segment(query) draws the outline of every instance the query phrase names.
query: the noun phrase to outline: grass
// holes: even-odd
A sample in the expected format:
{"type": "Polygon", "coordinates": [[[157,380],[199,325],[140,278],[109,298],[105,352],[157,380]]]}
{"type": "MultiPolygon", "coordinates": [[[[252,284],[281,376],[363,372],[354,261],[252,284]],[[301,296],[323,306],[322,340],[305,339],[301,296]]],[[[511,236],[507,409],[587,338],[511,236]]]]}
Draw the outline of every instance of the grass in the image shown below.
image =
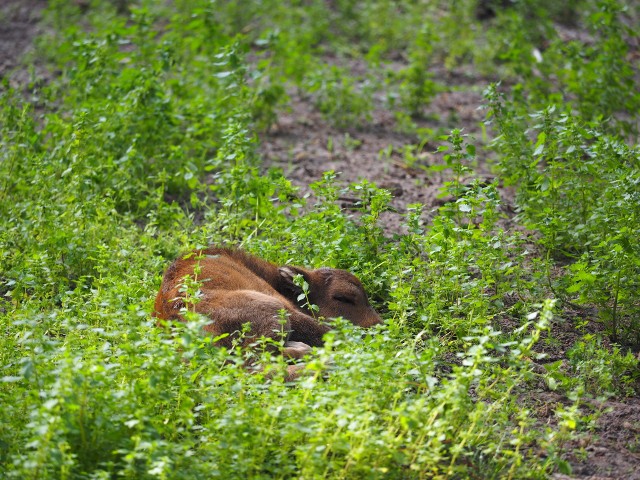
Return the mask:
{"type": "Polygon", "coordinates": [[[14,478],[547,478],[553,471],[570,472],[569,441],[593,425],[587,399],[637,394],[637,359],[628,349],[638,347],[639,210],[637,126],[637,70],[628,57],[629,18],[637,18],[637,7],[612,1],[580,1],[570,13],[547,2],[517,2],[510,8],[496,8],[491,30],[482,29],[474,1],[448,2],[310,2],[287,5],[276,2],[92,2],[84,12],[73,2],[51,1],[46,17],[52,29],[39,43],[38,56],[60,75],[15,90],[5,81],[0,91],[1,160],[0,165],[0,399],[0,477],[14,478]],[[308,363],[309,376],[291,386],[269,371],[283,372],[284,360],[264,355],[265,374],[248,374],[242,367],[242,352],[213,349],[198,332],[203,320],[196,317],[170,335],[156,328],[150,314],[163,269],[182,251],[209,244],[235,245],[275,262],[347,268],[359,275],[386,325],[366,333],[340,322],[308,363]],[[405,233],[386,237],[379,217],[389,208],[390,194],[367,181],[343,186],[332,171],[311,182],[312,196],[305,198],[279,170],[264,171],[257,150],[257,134],[273,125],[295,89],[338,127],[366,125],[375,109],[374,92],[379,92],[407,129],[444,85],[437,84],[434,64],[452,70],[468,67],[505,83],[486,86],[488,144],[478,144],[458,129],[439,140],[444,169],[450,176],[442,191],[450,200],[424,222],[425,205],[409,205],[402,218],[405,233]],[[499,184],[464,183],[481,155],[495,157],[497,176],[517,190],[517,221],[534,233],[533,238],[501,226],[499,184]],[[553,342],[553,325],[569,305],[595,311],[574,327],[576,341],[561,363],[544,363],[545,342],[553,342]],[[551,423],[537,417],[531,400],[541,384],[562,394],[569,403],[553,407],[551,423]],[[562,42],[556,30],[569,17],[592,34],[593,43],[562,42]],[[365,61],[368,73],[358,76],[327,60],[336,51],[339,58],[365,61]],[[346,191],[356,199],[357,215],[341,210],[338,199],[346,191]],[[548,46],[538,66],[530,54],[542,39],[548,46]],[[404,58],[404,69],[390,75],[392,58],[404,58]],[[585,325],[602,323],[603,334],[583,333],[585,325]]]}

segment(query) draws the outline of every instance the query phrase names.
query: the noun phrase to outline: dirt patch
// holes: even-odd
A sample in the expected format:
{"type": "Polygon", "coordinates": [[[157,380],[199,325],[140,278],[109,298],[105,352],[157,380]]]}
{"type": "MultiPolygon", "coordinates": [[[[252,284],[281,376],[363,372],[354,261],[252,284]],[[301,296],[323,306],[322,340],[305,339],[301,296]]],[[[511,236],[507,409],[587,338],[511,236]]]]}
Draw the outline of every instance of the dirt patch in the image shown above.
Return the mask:
{"type": "MultiPolygon", "coordinates": [[[[396,213],[387,213],[381,217],[381,225],[388,234],[401,233],[402,216],[408,204],[419,203],[425,205],[425,222],[431,217],[433,210],[444,203],[440,196],[444,182],[450,179],[449,172],[430,172],[428,167],[443,164],[442,154],[435,151],[439,143],[431,142],[418,149],[421,139],[413,135],[399,132],[392,112],[378,109],[374,112],[372,120],[362,127],[339,129],[328,123],[313,105],[312,99],[292,93],[289,108],[279,115],[277,124],[261,135],[259,151],[266,167],[278,167],[283,169],[285,176],[304,191],[308,190],[308,184],[321,178],[324,171],[332,170],[339,173],[340,182],[345,185],[365,179],[391,192],[393,196],[391,204],[396,213]],[[406,148],[412,148],[410,162],[404,154],[406,148]]],[[[484,113],[479,108],[483,102],[481,93],[475,91],[452,91],[438,94],[424,116],[432,120],[422,120],[419,125],[424,128],[450,130],[464,125],[463,132],[469,134],[468,142],[478,145],[484,113]],[[433,119],[444,119],[444,125],[433,119]]],[[[475,176],[484,181],[491,181],[495,178],[484,159],[478,159],[475,176]]],[[[504,197],[511,198],[512,192],[505,190],[504,197]]]]}
{"type": "MultiPolygon", "coordinates": [[[[566,445],[568,452],[567,458],[572,467],[572,476],[554,475],[555,480],[583,479],[598,480],[640,480],[640,398],[630,398],[623,401],[610,400],[601,404],[594,404],[594,409],[603,411],[594,430],[585,433],[579,438],[566,445]]],[[[546,393],[544,397],[546,403],[556,403],[561,401],[561,397],[546,393]]]]}
{"type": "MultiPolygon", "coordinates": [[[[33,52],[33,41],[42,31],[42,12],[48,3],[44,0],[1,0],[0,5],[0,78],[9,78],[12,87],[24,87],[29,83],[31,75],[28,69],[22,68],[24,59],[33,52]]],[[[44,72],[36,72],[40,75],[44,72]]]]}

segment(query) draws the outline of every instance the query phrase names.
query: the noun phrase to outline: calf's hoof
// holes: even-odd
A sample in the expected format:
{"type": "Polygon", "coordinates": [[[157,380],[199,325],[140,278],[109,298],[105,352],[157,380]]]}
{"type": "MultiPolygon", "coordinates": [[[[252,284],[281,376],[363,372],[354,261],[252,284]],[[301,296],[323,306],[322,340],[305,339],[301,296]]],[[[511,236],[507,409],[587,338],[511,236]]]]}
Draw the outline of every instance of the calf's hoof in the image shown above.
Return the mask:
{"type": "Polygon", "coordinates": [[[284,343],[283,354],[284,358],[300,359],[311,352],[312,348],[308,345],[302,342],[290,341],[284,343]]]}

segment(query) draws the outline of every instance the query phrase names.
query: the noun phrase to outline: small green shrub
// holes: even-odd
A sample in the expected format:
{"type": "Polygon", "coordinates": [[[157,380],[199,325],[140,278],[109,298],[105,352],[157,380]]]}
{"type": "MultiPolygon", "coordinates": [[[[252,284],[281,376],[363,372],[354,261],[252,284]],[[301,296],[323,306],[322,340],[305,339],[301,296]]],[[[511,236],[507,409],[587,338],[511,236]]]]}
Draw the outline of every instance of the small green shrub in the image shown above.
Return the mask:
{"type": "Polygon", "coordinates": [[[339,127],[345,127],[352,124],[358,124],[370,119],[373,106],[369,84],[365,79],[357,84],[345,70],[335,66],[318,69],[308,75],[306,81],[306,88],[315,98],[315,104],[322,113],[339,127]]]}
{"type": "Polygon", "coordinates": [[[586,335],[582,340],[578,342],[567,352],[568,364],[569,383],[574,385],[582,382],[585,391],[595,396],[616,394],[628,396],[634,395],[637,390],[638,377],[637,373],[638,361],[630,351],[623,355],[619,347],[615,346],[610,351],[603,349],[599,340],[591,335],[586,335]]]}
{"type": "Polygon", "coordinates": [[[541,243],[553,254],[581,258],[568,269],[568,283],[558,285],[569,295],[579,295],[580,302],[597,304],[614,341],[621,335],[627,340],[637,341],[635,318],[637,311],[637,283],[640,254],[634,240],[640,233],[636,227],[639,213],[637,206],[638,160],[637,147],[631,147],[598,131],[595,127],[583,123],[569,114],[558,114],[554,106],[530,116],[536,124],[527,128],[523,119],[504,109],[494,89],[489,94],[492,115],[501,134],[494,143],[503,156],[500,166],[506,178],[518,184],[518,202],[524,218],[542,234],[541,243]],[[528,139],[527,134],[536,138],[535,142],[528,139]]]}

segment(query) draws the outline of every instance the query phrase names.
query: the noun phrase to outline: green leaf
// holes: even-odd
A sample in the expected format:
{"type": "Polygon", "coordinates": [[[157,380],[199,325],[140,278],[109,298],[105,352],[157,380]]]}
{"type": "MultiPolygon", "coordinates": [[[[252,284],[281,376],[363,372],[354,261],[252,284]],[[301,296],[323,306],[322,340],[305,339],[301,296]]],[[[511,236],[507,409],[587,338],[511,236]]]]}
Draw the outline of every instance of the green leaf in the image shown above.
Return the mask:
{"type": "Polygon", "coordinates": [[[533,154],[535,156],[539,156],[543,153],[545,145],[546,144],[542,143],[537,146],[533,154]]]}

